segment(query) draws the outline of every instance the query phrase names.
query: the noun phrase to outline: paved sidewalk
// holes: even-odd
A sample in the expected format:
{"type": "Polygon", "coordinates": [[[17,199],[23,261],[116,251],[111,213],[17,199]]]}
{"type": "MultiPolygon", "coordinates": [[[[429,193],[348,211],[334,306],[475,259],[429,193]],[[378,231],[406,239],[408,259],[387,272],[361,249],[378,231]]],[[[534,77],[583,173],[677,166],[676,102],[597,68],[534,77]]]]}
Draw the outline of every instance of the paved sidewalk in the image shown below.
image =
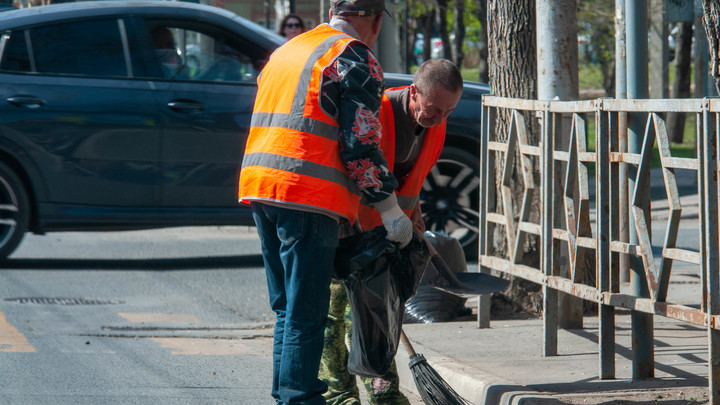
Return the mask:
{"type": "MultiPolygon", "coordinates": [[[[702,328],[658,316],[654,318],[655,336],[655,379],[632,381],[630,316],[627,310],[616,316],[616,380],[598,380],[599,360],[597,317],[586,318],[583,330],[560,330],[558,336],[558,356],[543,357],[543,320],[492,320],[490,329],[478,329],[473,321],[448,323],[410,324],[404,327],[417,352],[424,354],[430,365],[441,374],[454,389],[473,404],[606,404],[610,403],[665,404],[704,403],[708,398],[707,331],[702,328]]],[[[408,365],[407,353],[401,348],[396,358],[404,390],[417,392],[408,365]]]]}

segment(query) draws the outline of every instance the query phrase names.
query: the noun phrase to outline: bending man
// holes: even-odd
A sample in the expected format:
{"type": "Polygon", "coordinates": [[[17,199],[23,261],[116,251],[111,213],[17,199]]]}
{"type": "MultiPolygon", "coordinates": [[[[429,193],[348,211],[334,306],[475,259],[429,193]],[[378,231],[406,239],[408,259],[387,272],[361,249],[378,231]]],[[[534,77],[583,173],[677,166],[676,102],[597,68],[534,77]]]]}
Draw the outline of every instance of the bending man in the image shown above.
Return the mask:
{"type": "MultiPolygon", "coordinates": [[[[400,206],[413,222],[413,228],[422,235],[426,229],[420,208],[419,195],[425,178],[439,158],[445,138],[446,118],[455,108],[462,94],[463,81],[459,69],[448,60],[439,59],[426,61],[418,69],[410,86],[386,90],[382,100],[381,119],[383,131],[381,145],[385,157],[399,183],[397,194],[400,206]]],[[[347,369],[348,351],[345,342],[351,335],[351,319],[350,308],[344,286],[339,280],[331,283],[331,296],[320,375],[330,388],[325,395],[328,405],[360,405],[359,392],[355,382],[355,376],[349,374],[347,369]]],[[[361,378],[368,394],[368,400],[371,405],[396,405],[409,404],[408,400],[399,390],[399,381],[394,361],[389,373],[383,378],[361,378]]],[[[369,230],[383,223],[380,214],[365,201],[359,212],[359,222],[363,230],[369,230]]],[[[341,237],[350,235],[353,231],[348,227],[341,227],[341,237]]]]}

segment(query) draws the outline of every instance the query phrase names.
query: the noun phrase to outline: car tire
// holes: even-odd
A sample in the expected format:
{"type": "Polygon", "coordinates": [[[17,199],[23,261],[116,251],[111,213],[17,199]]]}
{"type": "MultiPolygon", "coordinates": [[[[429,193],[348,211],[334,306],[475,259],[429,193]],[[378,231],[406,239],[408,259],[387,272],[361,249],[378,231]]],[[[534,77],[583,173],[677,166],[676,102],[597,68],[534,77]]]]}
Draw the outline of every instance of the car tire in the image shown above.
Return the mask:
{"type": "Polygon", "coordinates": [[[0,261],[8,257],[16,248],[22,240],[28,225],[29,219],[29,201],[23,184],[13,170],[3,163],[0,163],[0,261]]]}
{"type": "Polygon", "coordinates": [[[454,238],[458,239],[464,250],[466,259],[473,260],[478,258],[479,204],[479,162],[476,156],[462,149],[454,147],[444,148],[438,161],[425,180],[420,196],[424,222],[428,230],[435,231],[442,231],[454,238]]]}

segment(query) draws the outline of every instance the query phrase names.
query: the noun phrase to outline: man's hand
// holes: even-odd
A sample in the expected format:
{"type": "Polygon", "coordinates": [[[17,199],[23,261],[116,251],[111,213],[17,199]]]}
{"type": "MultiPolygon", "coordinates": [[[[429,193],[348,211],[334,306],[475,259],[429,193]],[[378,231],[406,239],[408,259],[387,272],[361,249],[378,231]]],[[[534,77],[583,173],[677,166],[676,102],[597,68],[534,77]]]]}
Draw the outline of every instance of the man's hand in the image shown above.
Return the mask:
{"type": "Polygon", "coordinates": [[[411,241],[413,232],[412,221],[400,208],[396,203],[393,207],[380,213],[383,224],[387,232],[387,239],[399,243],[401,249],[405,247],[411,241]]]}

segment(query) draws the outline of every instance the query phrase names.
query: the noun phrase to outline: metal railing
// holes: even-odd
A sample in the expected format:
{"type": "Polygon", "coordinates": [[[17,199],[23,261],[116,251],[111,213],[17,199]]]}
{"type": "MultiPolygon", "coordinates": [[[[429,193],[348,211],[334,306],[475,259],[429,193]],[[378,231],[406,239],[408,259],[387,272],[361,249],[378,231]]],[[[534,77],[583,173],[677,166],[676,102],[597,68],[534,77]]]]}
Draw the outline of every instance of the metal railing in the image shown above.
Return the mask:
{"type": "MultiPolygon", "coordinates": [[[[562,293],[598,304],[599,338],[599,378],[615,379],[615,308],[626,308],[637,314],[659,315],[708,328],[709,387],[712,403],[720,403],[720,283],[718,228],[718,137],[720,121],[720,99],[627,100],[601,99],[574,102],[525,100],[485,96],[480,156],[481,190],[485,191],[480,200],[479,264],[482,269],[505,273],[540,284],[543,289],[544,351],[546,355],[557,355],[558,295],[562,293]],[[695,157],[672,156],[664,115],[679,112],[695,123],[695,157]],[[694,303],[667,302],[673,265],[696,270],[701,280],[694,303]],[[698,244],[692,248],[677,241],[683,209],[697,211],[698,244]],[[662,204],[650,204],[651,165],[654,149],[661,173],[665,197],[662,204]],[[628,116],[634,124],[643,122],[642,149],[627,152],[627,131],[618,129],[628,116]],[[691,184],[682,184],[683,194],[698,196],[690,200],[681,196],[676,174],[692,172],[691,184]],[[633,276],[633,291],[621,293],[621,275],[624,270],[633,276]],[[594,151],[586,146],[587,133],[595,133],[594,151]],[[652,239],[664,230],[661,244],[652,239]],[[651,228],[659,220],[665,227],[651,228]]],[[[653,344],[651,333],[640,346],[653,344]]]]}

